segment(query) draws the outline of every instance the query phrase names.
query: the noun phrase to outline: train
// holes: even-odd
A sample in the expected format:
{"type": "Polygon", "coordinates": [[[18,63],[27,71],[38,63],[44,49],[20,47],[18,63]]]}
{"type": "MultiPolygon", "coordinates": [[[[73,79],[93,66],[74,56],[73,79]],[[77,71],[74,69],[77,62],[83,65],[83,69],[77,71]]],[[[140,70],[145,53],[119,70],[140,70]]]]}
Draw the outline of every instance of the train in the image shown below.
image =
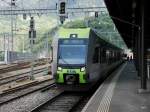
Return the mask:
{"type": "Polygon", "coordinates": [[[52,51],[53,51],[52,55],[53,59],[52,66],[52,74],[58,87],[67,91],[86,91],[90,89],[98,80],[103,78],[107,76],[109,71],[113,69],[124,61],[122,59],[123,50],[117,47],[103,39],[98,35],[94,29],[88,28],[60,28],[58,32],[58,33],[53,40],[52,45],[52,51]]]}

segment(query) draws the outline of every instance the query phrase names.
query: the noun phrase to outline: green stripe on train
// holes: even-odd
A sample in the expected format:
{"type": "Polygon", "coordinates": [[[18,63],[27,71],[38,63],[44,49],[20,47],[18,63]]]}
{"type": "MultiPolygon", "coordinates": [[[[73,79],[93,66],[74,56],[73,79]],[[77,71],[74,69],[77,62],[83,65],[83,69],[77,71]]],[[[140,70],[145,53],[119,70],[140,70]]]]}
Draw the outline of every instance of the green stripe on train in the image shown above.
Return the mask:
{"type": "MultiPolygon", "coordinates": [[[[63,74],[69,74],[68,71],[69,69],[62,69],[61,71],[57,71],[57,76],[58,74],[57,78],[58,77],[56,80],[57,83],[64,83],[64,79],[63,74]]],[[[87,82],[84,78],[85,76],[83,75],[86,75],[85,72],[81,72],[80,69],[70,69],[76,71],[75,72],[75,75],[79,74],[79,83],[87,83],[87,82]]]]}

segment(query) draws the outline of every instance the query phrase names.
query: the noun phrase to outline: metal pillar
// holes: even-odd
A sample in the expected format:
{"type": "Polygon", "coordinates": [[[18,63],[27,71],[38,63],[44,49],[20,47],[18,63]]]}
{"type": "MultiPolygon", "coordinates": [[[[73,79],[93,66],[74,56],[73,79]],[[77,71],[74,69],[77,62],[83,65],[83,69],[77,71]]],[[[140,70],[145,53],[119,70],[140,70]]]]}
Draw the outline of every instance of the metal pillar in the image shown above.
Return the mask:
{"type": "Polygon", "coordinates": [[[22,48],[23,46],[22,51],[24,54],[25,50],[25,36],[23,36],[23,44],[22,48]]]}
{"type": "MultiPolygon", "coordinates": [[[[139,71],[139,55],[138,48],[139,46],[138,41],[138,37],[139,35],[137,33],[135,41],[136,54],[136,67],[137,71],[139,71]]],[[[138,72],[138,77],[139,77],[139,73],[138,72]]],[[[138,29],[137,30],[138,32],[138,29]]]]}
{"type": "Polygon", "coordinates": [[[33,50],[33,45],[35,42],[35,36],[36,38],[35,32],[36,34],[35,27],[35,22],[33,17],[31,17],[30,24],[29,36],[30,42],[30,48],[32,56],[31,61],[31,70],[30,79],[33,80],[34,80],[34,57],[35,59],[34,55],[33,50]]]}
{"type": "Polygon", "coordinates": [[[139,26],[138,31],[138,37],[137,41],[138,39],[137,44],[138,44],[137,47],[138,61],[138,76],[141,77],[141,73],[140,70],[141,72],[140,65],[141,64],[140,61],[141,57],[140,59],[141,55],[140,50],[141,45],[140,47],[141,40],[140,42],[141,32],[141,28],[139,26]]]}
{"type": "Polygon", "coordinates": [[[141,35],[139,39],[140,43],[140,50],[139,48],[140,52],[139,51],[140,55],[140,61],[139,59],[140,63],[140,71],[139,71],[141,78],[141,89],[139,91],[140,93],[144,93],[147,92],[147,80],[146,71],[146,67],[145,64],[146,66],[145,56],[146,52],[144,51],[146,51],[144,45],[145,47],[144,42],[144,38],[145,34],[144,36],[144,31],[145,29],[144,28],[145,24],[144,26],[145,21],[144,20],[145,16],[144,12],[145,14],[144,9],[144,0],[141,0],[141,35]]]}
{"type": "MultiPolygon", "coordinates": [[[[135,61],[136,70],[139,71],[139,64],[138,63],[139,59],[138,46],[138,38],[135,38],[139,36],[135,35],[134,41],[135,41],[134,53],[134,57],[135,61]]],[[[139,74],[138,73],[138,75],[139,75],[139,74]]]]}
{"type": "Polygon", "coordinates": [[[16,5],[14,4],[15,2],[11,0],[11,51],[13,51],[13,49],[14,45],[13,47],[14,40],[13,27],[14,23],[13,12],[12,13],[13,7],[16,5]]]}
{"type": "MultiPolygon", "coordinates": [[[[131,45],[132,44],[133,49],[133,53],[135,61],[134,61],[136,69],[137,71],[138,69],[138,60],[137,56],[138,58],[137,47],[137,39],[136,38],[137,36],[135,32],[135,27],[136,26],[132,25],[132,33],[131,37],[133,41],[132,41],[131,45]]],[[[132,0],[132,24],[135,24],[135,12],[136,4],[135,0],[132,0]]]]}
{"type": "Polygon", "coordinates": [[[142,16],[141,21],[141,89],[147,89],[146,79],[145,68],[144,70],[145,66],[144,68],[145,63],[144,56],[145,52],[144,51],[144,29],[145,31],[144,26],[144,21],[145,23],[144,19],[145,15],[144,14],[144,1],[142,0],[141,7],[141,18],[142,16]]]}
{"type": "Polygon", "coordinates": [[[7,50],[6,49],[6,37],[4,33],[3,44],[3,51],[7,50]]]}
{"type": "Polygon", "coordinates": [[[33,46],[33,41],[30,41],[30,50],[32,51],[30,51],[32,55],[31,62],[31,68],[30,79],[33,80],[34,80],[34,59],[33,46]]]}

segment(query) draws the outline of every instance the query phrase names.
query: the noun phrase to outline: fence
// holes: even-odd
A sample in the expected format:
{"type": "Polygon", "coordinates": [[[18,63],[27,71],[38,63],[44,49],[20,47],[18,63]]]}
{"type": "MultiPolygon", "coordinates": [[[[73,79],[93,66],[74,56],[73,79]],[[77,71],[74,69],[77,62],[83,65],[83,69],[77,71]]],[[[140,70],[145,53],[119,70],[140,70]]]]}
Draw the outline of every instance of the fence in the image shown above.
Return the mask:
{"type": "Polygon", "coordinates": [[[0,51],[0,61],[5,63],[8,64],[6,63],[11,63],[16,61],[27,60],[31,59],[32,57],[31,53],[26,52],[26,53],[19,52],[5,51],[0,51]]]}

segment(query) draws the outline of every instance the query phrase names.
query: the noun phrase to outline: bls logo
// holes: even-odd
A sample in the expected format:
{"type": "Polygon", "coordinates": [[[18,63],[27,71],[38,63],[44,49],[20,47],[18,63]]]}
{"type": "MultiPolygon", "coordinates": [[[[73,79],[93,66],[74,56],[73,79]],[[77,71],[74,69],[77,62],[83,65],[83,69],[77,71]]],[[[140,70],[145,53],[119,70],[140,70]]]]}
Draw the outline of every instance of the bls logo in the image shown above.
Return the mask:
{"type": "Polygon", "coordinates": [[[67,73],[75,74],[77,72],[75,70],[69,69],[68,68],[67,73]]]}

